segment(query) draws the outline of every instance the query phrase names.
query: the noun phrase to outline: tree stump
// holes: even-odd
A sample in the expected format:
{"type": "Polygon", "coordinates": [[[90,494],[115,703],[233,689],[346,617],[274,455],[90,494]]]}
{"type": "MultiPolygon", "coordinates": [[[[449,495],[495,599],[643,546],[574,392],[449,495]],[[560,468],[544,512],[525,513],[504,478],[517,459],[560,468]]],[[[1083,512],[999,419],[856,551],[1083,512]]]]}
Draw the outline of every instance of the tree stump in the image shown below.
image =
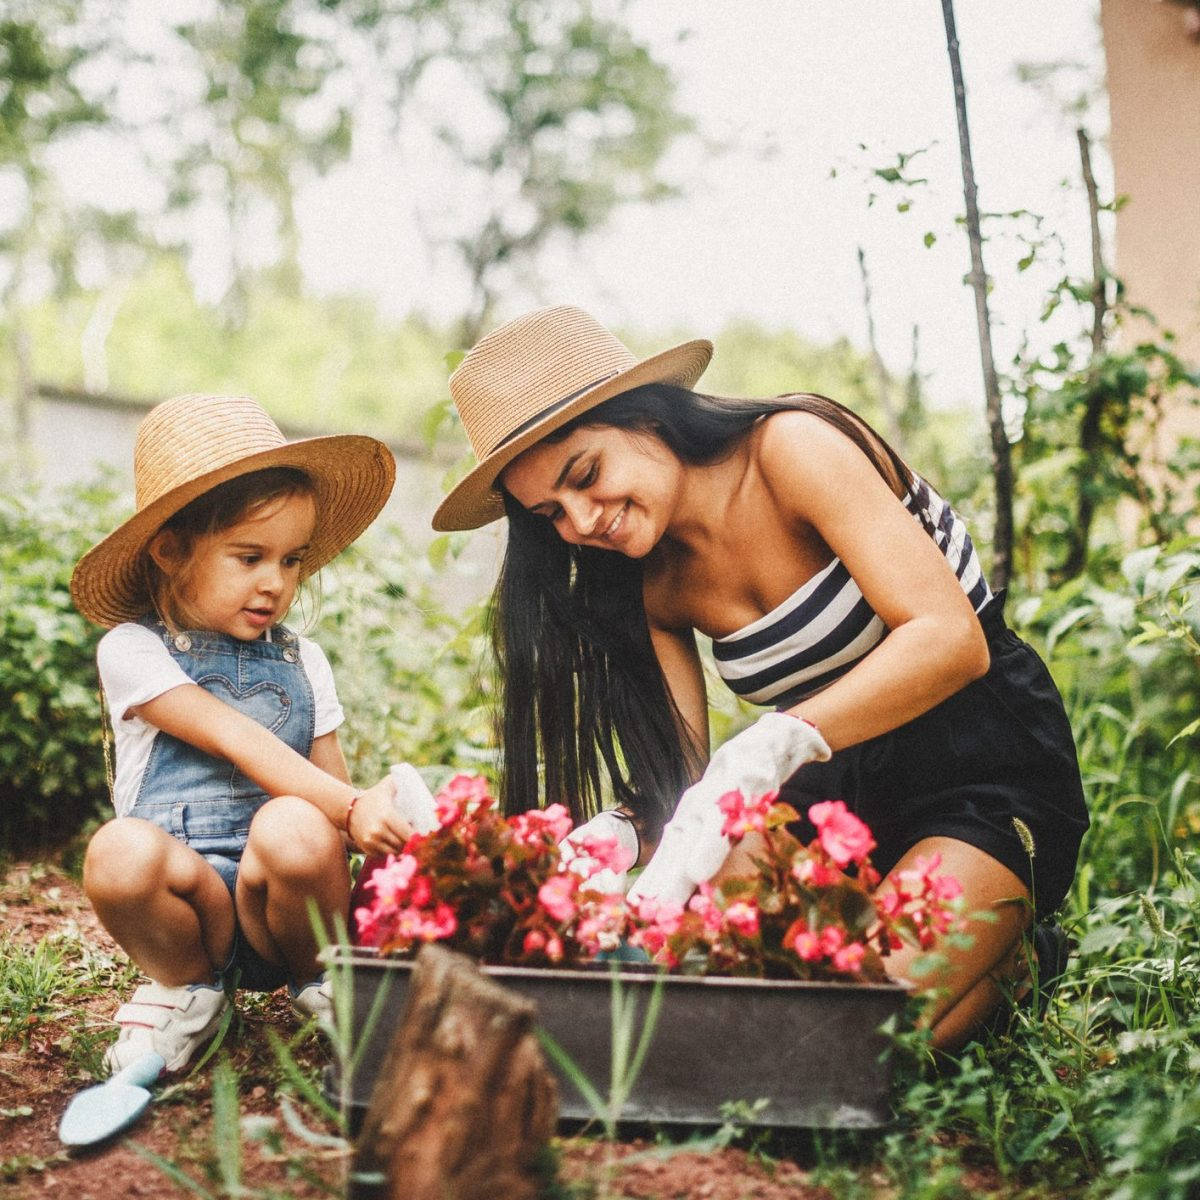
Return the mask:
{"type": "Polygon", "coordinates": [[[533,1032],[535,1006],[487,978],[469,958],[430,944],[419,951],[405,1012],[375,1083],[354,1158],[354,1175],[373,1172],[387,1177],[387,1187],[380,1194],[396,1200],[535,1200],[541,1181],[539,1160],[557,1122],[557,1089],[533,1032]]]}

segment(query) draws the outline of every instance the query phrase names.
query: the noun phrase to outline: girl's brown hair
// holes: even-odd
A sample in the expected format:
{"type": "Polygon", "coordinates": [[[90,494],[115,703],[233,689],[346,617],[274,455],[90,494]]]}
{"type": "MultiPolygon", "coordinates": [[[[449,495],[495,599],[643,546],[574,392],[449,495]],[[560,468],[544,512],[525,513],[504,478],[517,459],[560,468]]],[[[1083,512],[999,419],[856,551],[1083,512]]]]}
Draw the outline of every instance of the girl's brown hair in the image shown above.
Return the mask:
{"type": "Polygon", "coordinates": [[[183,596],[191,579],[191,561],[198,539],[227,530],[270,506],[296,496],[316,496],[316,487],[308,474],[298,468],[274,467],[242,475],[221,484],[195,499],[172,516],[160,529],[173,533],[182,567],[170,575],[155,562],[148,549],[142,553],[146,593],[151,607],[172,632],[196,627],[197,623],[183,596]]]}

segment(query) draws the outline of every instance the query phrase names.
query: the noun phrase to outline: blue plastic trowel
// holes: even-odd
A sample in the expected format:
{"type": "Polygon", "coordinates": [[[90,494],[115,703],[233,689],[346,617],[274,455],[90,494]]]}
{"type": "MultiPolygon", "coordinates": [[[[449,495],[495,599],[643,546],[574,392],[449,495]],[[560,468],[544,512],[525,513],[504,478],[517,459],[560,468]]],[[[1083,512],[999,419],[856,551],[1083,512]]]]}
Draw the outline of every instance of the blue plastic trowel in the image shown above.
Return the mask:
{"type": "Polygon", "coordinates": [[[165,1066],[163,1058],[155,1052],[148,1052],[102,1083],[88,1088],[71,1099],[58,1128],[60,1141],[67,1147],[85,1147],[107,1140],[131,1125],[143,1112],[153,1096],[147,1087],[158,1078],[165,1066]]]}

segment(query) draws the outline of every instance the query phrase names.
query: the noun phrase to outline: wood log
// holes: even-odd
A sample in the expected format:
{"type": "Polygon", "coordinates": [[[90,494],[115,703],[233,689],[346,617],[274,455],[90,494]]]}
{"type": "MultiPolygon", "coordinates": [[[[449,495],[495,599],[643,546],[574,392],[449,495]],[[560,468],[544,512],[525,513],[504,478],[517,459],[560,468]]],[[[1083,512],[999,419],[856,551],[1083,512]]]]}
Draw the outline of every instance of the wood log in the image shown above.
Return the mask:
{"type": "Polygon", "coordinates": [[[377,1077],[354,1157],[354,1175],[373,1172],[387,1176],[383,1194],[394,1200],[534,1200],[542,1186],[546,1146],[557,1122],[557,1089],[533,1032],[535,1006],[486,977],[469,958],[430,944],[420,951],[412,977],[405,1013],[377,1077]]]}

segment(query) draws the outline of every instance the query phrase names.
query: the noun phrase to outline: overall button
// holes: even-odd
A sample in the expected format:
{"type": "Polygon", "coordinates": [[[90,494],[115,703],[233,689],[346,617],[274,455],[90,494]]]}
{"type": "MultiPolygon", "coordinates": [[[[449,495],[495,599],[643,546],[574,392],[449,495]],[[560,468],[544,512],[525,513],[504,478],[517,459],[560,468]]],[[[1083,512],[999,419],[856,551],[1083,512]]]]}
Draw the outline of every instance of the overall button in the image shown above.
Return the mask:
{"type": "Polygon", "coordinates": [[[295,663],[299,657],[296,650],[289,647],[283,651],[283,658],[290,663],[295,663]]]}
{"type": "Polygon", "coordinates": [[[186,653],[191,649],[192,643],[190,638],[185,633],[179,633],[174,637],[173,642],[176,649],[182,653],[186,653]]]}

